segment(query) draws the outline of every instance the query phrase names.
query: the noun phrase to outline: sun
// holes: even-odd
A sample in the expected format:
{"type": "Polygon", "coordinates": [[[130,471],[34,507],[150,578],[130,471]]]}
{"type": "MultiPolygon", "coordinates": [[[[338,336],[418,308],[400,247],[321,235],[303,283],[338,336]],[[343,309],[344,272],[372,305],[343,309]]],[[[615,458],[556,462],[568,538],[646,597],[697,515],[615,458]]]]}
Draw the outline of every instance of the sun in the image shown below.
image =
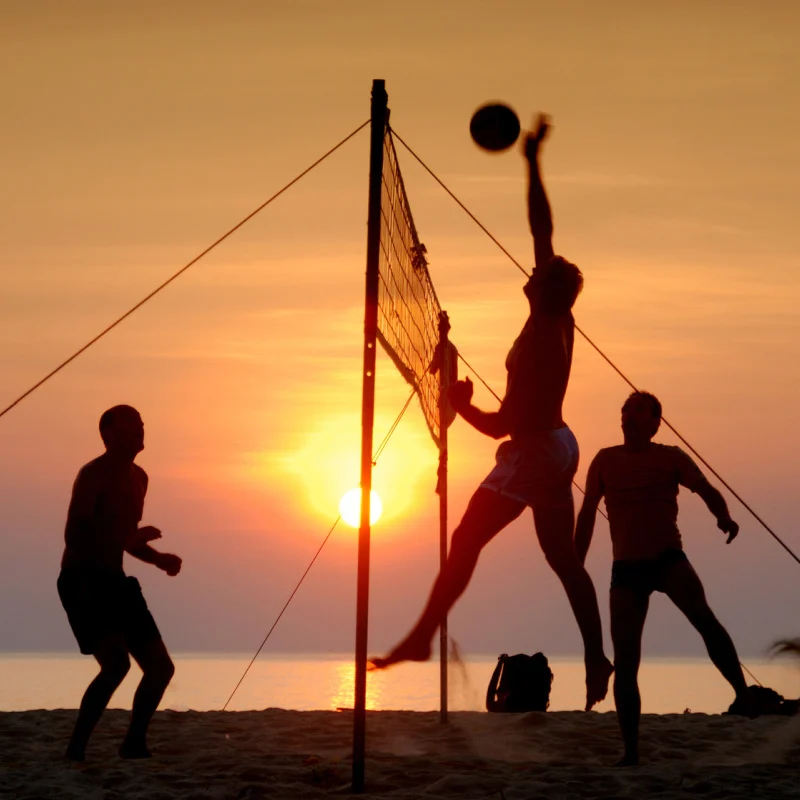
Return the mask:
{"type": "MultiPolygon", "coordinates": [[[[358,487],[350,490],[344,494],[340,501],[339,510],[343,520],[349,525],[354,528],[360,527],[361,503],[362,491],[358,487]]],[[[382,503],[377,493],[374,490],[370,492],[370,524],[375,524],[380,517],[382,512],[382,503]]]]}

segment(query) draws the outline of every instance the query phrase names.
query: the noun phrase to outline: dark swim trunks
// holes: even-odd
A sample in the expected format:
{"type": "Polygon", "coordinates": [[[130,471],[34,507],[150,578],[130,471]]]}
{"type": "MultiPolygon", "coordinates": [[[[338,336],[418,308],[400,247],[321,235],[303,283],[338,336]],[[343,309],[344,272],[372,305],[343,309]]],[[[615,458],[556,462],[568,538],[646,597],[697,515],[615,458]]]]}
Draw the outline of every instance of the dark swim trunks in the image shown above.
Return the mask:
{"type": "Polygon", "coordinates": [[[58,592],[81,653],[92,654],[100,641],[112,635],[123,634],[129,649],[134,650],[139,647],[160,638],[160,633],[143,597],[139,583],[136,578],[119,573],[96,570],[66,569],[61,571],[57,584],[58,592]]]}
{"type": "Polygon", "coordinates": [[[663,579],[669,568],[674,564],[689,561],[683,550],[671,548],[666,550],[656,557],[651,559],[629,560],[619,560],[612,562],[611,589],[620,588],[629,588],[649,596],[654,591],[664,591],[663,584],[663,579]]]}

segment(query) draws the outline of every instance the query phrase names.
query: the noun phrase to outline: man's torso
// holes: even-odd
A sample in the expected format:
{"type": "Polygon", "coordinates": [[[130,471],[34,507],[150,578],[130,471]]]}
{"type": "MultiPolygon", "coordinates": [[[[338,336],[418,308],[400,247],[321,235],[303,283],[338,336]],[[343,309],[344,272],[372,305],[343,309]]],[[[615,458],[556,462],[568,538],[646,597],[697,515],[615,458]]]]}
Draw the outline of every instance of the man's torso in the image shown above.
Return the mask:
{"type": "Polygon", "coordinates": [[[76,480],[67,520],[66,545],[61,566],[66,569],[98,569],[122,572],[124,545],[126,536],[137,528],[142,516],[147,483],[146,472],[134,464],[122,471],[111,466],[103,455],[82,467],[76,480]],[[80,486],[81,482],[86,482],[95,500],[88,516],[81,520],[76,519],[76,496],[78,492],[87,491],[87,486],[80,486]]]}
{"type": "Polygon", "coordinates": [[[677,502],[680,483],[693,488],[703,476],[690,459],[680,448],[652,443],[644,451],[631,451],[622,446],[611,447],[600,451],[600,478],[609,518],[614,560],[633,560],[654,558],[669,549],[682,549],[682,543],[677,524],[678,507],[677,502]]]}
{"type": "Polygon", "coordinates": [[[564,426],[562,406],[570,374],[574,337],[574,320],[571,313],[558,316],[541,315],[531,316],[510,350],[506,359],[508,374],[506,397],[503,402],[504,412],[508,413],[511,436],[516,439],[523,439],[527,435],[564,426]]]}

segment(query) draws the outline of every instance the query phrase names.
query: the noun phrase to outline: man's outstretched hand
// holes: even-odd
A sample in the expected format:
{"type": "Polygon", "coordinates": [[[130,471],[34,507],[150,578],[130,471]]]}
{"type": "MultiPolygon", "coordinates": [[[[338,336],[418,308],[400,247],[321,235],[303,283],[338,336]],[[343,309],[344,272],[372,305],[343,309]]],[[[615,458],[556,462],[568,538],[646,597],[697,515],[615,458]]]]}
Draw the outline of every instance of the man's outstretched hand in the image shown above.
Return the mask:
{"type": "Polygon", "coordinates": [[[176,555],[165,553],[160,553],[158,559],[156,566],[170,576],[175,576],[180,572],[182,564],[182,559],[176,555]]]}
{"type": "Polygon", "coordinates": [[[474,388],[469,376],[463,380],[459,380],[449,386],[448,393],[448,399],[452,407],[456,412],[460,413],[471,404],[474,388]]]}
{"type": "Polygon", "coordinates": [[[525,156],[528,160],[532,160],[536,159],[540,145],[548,135],[551,126],[549,117],[545,113],[540,113],[534,120],[532,128],[527,134],[523,142],[525,156]]]}
{"type": "Polygon", "coordinates": [[[729,544],[737,537],[739,530],[739,526],[736,522],[729,518],[719,518],[717,521],[717,527],[722,531],[729,535],[725,544],[729,544]]]}

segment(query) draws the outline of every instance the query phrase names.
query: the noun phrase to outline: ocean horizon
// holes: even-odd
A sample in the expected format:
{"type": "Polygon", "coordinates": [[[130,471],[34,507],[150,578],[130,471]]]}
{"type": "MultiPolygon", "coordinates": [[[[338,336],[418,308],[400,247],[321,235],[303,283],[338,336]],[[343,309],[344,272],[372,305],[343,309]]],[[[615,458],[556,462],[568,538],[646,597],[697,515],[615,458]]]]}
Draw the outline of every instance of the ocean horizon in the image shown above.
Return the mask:
{"type": "MultiPolygon", "coordinates": [[[[347,653],[271,653],[257,658],[226,708],[233,711],[279,708],[298,710],[334,710],[353,707],[354,655],[347,653]]],[[[17,652],[0,654],[0,711],[77,708],[84,690],[98,670],[93,658],[76,653],[17,652]]],[[[722,713],[734,699],[730,688],[708,659],[676,657],[643,659],[640,675],[643,713],[722,713]]],[[[174,653],[176,674],[163,699],[160,709],[206,711],[222,710],[253,656],[245,653],[174,653]]],[[[373,710],[435,711],[440,707],[439,657],[428,662],[403,664],[384,671],[367,673],[367,708],[373,710]]],[[[486,689],[498,656],[472,653],[461,661],[448,663],[448,706],[450,710],[483,711],[486,689]]],[[[549,657],[554,676],[549,711],[583,709],[583,662],[579,657],[549,657]]],[[[787,697],[800,697],[800,672],[791,660],[751,659],[744,663],[754,677],[746,676],[749,683],[760,682],[787,697]]],[[[129,709],[141,673],[135,664],[108,707],[129,709]]],[[[607,711],[615,709],[610,693],[594,710],[607,711]]]]}

